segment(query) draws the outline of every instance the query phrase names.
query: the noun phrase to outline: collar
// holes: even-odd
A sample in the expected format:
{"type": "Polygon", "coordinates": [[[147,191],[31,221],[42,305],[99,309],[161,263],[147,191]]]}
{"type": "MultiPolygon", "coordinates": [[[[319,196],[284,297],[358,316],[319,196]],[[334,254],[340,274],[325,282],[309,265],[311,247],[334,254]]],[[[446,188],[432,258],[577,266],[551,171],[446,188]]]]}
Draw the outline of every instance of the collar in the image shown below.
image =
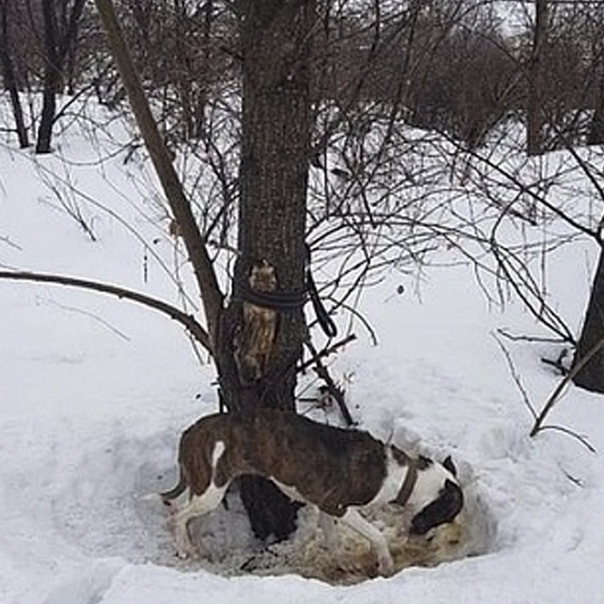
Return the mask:
{"type": "Polygon", "coordinates": [[[403,506],[407,503],[416,484],[418,475],[418,467],[419,465],[416,460],[408,459],[408,469],[400,489],[396,497],[392,502],[397,504],[403,506]]]}

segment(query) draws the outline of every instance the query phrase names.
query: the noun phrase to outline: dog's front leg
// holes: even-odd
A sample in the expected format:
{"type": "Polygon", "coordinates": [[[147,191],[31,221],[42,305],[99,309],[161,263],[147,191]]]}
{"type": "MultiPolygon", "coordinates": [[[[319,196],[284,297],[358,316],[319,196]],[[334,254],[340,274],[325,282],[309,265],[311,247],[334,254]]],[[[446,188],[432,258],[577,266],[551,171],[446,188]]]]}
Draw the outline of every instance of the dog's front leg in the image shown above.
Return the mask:
{"type": "Polygon", "coordinates": [[[375,527],[361,516],[358,511],[349,508],[346,512],[339,520],[344,523],[359,534],[367,539],[371,544],[377,556],[379,573],[383,576],[391,576],[394,572],[394,563],[385,538],[383,534],[375,527]]]}

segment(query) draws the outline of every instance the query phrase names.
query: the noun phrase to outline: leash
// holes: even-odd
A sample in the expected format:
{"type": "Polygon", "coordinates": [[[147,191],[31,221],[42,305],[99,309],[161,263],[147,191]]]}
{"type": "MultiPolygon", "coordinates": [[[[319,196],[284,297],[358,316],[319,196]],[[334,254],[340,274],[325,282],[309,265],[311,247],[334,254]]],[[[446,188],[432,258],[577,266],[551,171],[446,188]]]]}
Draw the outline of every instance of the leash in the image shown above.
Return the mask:
{"type": "Polygon", "coordinates": [[[328,313],[320,297],[310,269],[310,263],[308,263],[306,271],[306,279],[308,291],[317,319],[323,331],[328,337],[332,338],[337,335],[337,327],[335,323],[328,313]]]}
{"type": "Polygon", "coordinates": [[[285,312],[297,310],[305,304],[307,299],[307,295],[305,290],[290,292],[266,292],[253,289],[247,284],[243,282],[238,282],[236,288],[236,297],[242,301],[273,310],[278,311],[285,312]]]}
{"type": "Polygon", "coordinates": [[[310,298],[318,322],[326,336],[332,338],[337,335],[337,326],[327,311],[321,299],[311,271],[310,252],[310,247],[306,244],[305,290],[286,292],[267,292],[254,290],[245,281],[238,281],[235,285],[235,296],[245,302],[280,312],[289,312],[301,309],[310,298]]]}

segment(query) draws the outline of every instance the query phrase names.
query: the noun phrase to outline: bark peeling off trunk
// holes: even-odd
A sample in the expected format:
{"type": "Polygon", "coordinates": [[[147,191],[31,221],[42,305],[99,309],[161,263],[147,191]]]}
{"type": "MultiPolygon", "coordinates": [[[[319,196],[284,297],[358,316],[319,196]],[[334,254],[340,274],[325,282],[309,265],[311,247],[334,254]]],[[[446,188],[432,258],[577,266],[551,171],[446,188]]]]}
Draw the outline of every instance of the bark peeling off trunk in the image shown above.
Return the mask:
{"type": "MultiPolygon", "coordinates": [[[[277,311],[273,309],[244,300],[243,307],[242,327],[235,337],[235,359],[242,384],[247,385],[259,381],[264,375],[269,364],[277,332],[277,311]]],[[[253,293],[271,293],[277,290],[277,281],[274,268],[265,259],[262,262],[253,265],[249,279],[249,287],[253,293]]]]}

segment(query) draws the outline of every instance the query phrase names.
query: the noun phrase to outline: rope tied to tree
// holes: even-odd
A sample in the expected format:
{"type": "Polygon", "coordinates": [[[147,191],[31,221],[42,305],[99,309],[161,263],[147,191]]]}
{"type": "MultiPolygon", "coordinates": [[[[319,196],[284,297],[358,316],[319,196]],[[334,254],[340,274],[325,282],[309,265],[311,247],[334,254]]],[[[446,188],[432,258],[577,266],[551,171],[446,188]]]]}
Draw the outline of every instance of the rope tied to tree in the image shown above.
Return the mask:
{"type": "Polygon", "coordinates": [[[235,285],[235,297],[245,302],[280,312],[291,312],[302,308],[310,299],[319,324],[325,335],[333,339],[337,334],[337,326],[329,314],[320,296],[312,274],[310,263],[310,247],[306,246],[305,289],[294,291],[281,291],[277,292],[256,290],[244,281],[237,281],[235,285]]]}

